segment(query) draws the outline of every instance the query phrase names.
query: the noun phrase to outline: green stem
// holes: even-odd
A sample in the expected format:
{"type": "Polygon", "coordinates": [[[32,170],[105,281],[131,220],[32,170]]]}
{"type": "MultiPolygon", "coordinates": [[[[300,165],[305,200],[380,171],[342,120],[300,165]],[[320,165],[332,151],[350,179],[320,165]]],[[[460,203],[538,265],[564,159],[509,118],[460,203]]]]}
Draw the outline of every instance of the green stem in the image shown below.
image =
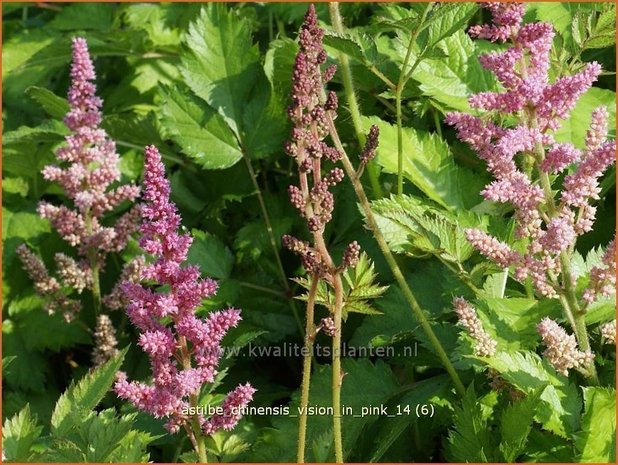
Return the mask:
{"type": "MultiPolygon", "coordinates": [[[[243,159],[244,159],[251,179],[258,198],[258,200],[267,231],[271,247],[274,254],[281,282],[285,290],[287,296],[292,295],[281,259],[278,246],[276,241],[267,207],[265,202],[254,170],[250,160],[245,151],[243,151],[243,159]]],[[[302,324],[297,307],[294,301],[288,298],[288,303],[296,321],[299,330],[302,335],[302,324]]]]}
{"type": "MultiPolygon", "coordinates": [[[[191,430],[195,440],[194,446],[200,463],[207,463],[207,456],[205,444],[205,438],[202,433],[199,414],[197,412],[197,408],[199,404],[199,399],[197,393],[189,396],[190,405],[195,409],[196,413],[192,417],[190,421],[191,430]]],[[[187,344],[186,337],[179,337],[179,347],[183,368],[187,370],[191,369],[191,356],[187,344]]]]}
{"type": "MultiPolygon", "coordinates": [[[[100,267],[97,255],[97,251],[93,248],[88,248],[87,255],[88,261],[91,274],[93,302],[95,315],[99,315],[101,311],[101,302],[100,277],[100,267]]],[[[92,217],[89,211],[85,215],[85,223],[87,235],[91,236],[93,231],[92,222],[92,217]]]]}
{"type": "Polygon", "coordinates": [[[309,401],[309,395],[311,375],[311,368],[313,356],[313,346],[315,335],[314,311],[315,305],[315,298],[319,281],[319,277],[314,274],[311,277],[311,286],[308,295],[306,317],[305,342],[305,351],[303,355],[303,371],[301,389],[299,428],[297,451],[297,463],[305,463],[305,454],[306,432],[308,416],[307,408],[309,401]]]}
{"type": "MultiPolygon", "coordinates": [[[[580,307],[577,298],[576,290],[572,283],[571,260],[571,255],[566,251],[562,251],[559,256],[560,274],[562,277],[562,286],[557,289],[563,309],[564,313],[571,325],[581,350],[585,352],[590,350],[590,345],[585,320],[585,312],[580,307]]],[[[545,158],[545,149],[540,141],[535,144],[535,158],[541,186],[544,192],[546,208],[549,219],[554,218],[559,215],[559,208],[556,206],[552,191],[550,179],[548,173],[544,172],[540,167],[545,158]]],[[[594,361],[591,361],[586,368],[590,383],[595,385],[599,384],[599,382],[594,361]]],[[[531,128],[538,128],[537,114],[533,111],[529,111],[529,120],[531,128]]]]}
{"type": "Polygon", "coordinates": [[[422,53],[420,53],[409,71],[407,69],[411,58],[414,45],[425,21],[427,15],[432,7],[432,3],[428,3],[422,14],[418,27],[415,32],[411,35],[395,90],[396,108],[397,134],[398,150],[397,195],[403,195],[403,136],[402,113],[402,93],[407,82],[418,65],[421,60],[422,53]]]}
{"type": "MultiPolygon", "coordinates": [[[[345,95],[359,147],[363,147],[366,139],[365,135],[357,98],[355,93],[353,76],[348,57],[345,53],[340,52],[338,55],[339,68],[342,76],[345,95]]],[[[374,161],[370,161],[366,166],[366,168],[375,198],[383,198],[383,192],[379,180],[379,175],[374,161]]],[[[344,27],[339,8],[339,2],[330,2],[329,7],[331,22],[334,30],[339,33],[344,33],[344,27]]]]}
{"type": "Polygon", "coordinates": [[[343,449],[341,407],[341,390],[343,374],[341,368],[341,349],[342,327],[343,289],[340,273],[337,273],[334,277],[333,281],[335,297],[334,319],[335,331],[332,343],[333,350],[332,361],[332,395],[333,417],[333,428],[335,451],[335,461],[338,463],[343,463],[343,449]]]}
{"type": "Polygon", "coordinates": [[[332,118],[328,117],[328,122],[330,129],[330,134],[335,146],[343,155],[342,160],[345,172],[351,181],[366,218],[367,223],[373,234],[404,296],[416,318],[419,322],[445,369],[452,379],[456,389],[460,395],[465,395],[465,388],[439,340],[435,334],[428,319],[416,300],[402,273],[379,228],[371,209],[369,201],[364,191],[361,183],[341,143],[332,118]]]}

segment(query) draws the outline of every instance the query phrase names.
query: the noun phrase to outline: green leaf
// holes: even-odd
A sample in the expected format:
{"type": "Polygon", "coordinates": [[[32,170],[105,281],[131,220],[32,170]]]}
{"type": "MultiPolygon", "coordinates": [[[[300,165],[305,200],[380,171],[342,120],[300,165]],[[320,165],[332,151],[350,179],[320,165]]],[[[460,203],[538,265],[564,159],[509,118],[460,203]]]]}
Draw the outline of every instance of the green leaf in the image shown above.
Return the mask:
{"type": "Polygon", "coordinates": [[[243,146],[248,154],[253,159],[265,157],[277,152],[281,153],[283,145],[289,133],[290,124],[286,116],[285,107],[273,90],[269,81],[263,75],[254,89],[251,99],[244,109],[243,120],[243,127],[245,131],[243,139],[243,146]]]}
{"type": "Polygon", "coordinates": [[[19,238],[25,240],[34,238],[42,234],[50,231],[49,222],[39,216],[35,213],[25,211],[13,212],[4,208],[2,210],[2,237],[3,241],[12,238],[19,238]]]}
{"type": "Polygon", "coordinates": [[[472,384],[465,393],[461,406],[456,406],[453,418],[455,427],[450,431],[447,441],[445,453],[449,461],[454,462],[494,462],[494,439],[487,425],[487,420],[472,384]]]}
{"type": "Polygon", "coordinates": [[[475,226],[484,221],[478,215],[464,211],[459,211],[452,213],[434,207],[414,197],[405,195],[401,196],[393,196],[389,199],[382,199],[372,202],[371,207],[379,227],[392,250],[397,253],[405,253],[411,256],[419,257],[434,255],[444,260],[455,263],[462,263],[472,255],[474,250],[465,237],[465,228],[475,226]]]}
{"type": "Polygon", "coordinates": [[[5,420],[2,431],[3,460],[18,462],[27,462],[32,454],[32,447],[41,434],[43,427],[37,425],[36,417],[31,417],[30,408],[27,403],[26,406],[17,414],[13,418],[5,420]]]}
{"type": "Polygon", "coordinates": [[[417,81],[423,96],[428,98],[443,112],[454,110],[469,112],[470,110],[468,99],[470,95],[482,91],[492,90],[496,88],[495,80],[488,71],[484,70],[478,60],[478,45],[462,30],[458,30],[441,41],[436,47],[443,56],[435,58],[430,57],[421,61],[411,76],[413,80],[417,81]]]}
{"type": "Polygon", "coordinates": [[[441,41],[464,29],[470,19],[478,9],[476,3],[466,2],[464,3],[440,3],[434,4],[431,14],[425,22],[417,40],[421,50],[429,50],[441,41]]]}
{"type": "Polygon", "coordinates": [[[224,169],[230,167],[242,158],[242,153],[234,135],[220,115],[188,92],[175,89],[162,89],[160,93],[163,101],[160,115],[164,133],[180,146],[184,153],[206,169],[224,169]]]}
{"type": "MultiPolygon", "coordinates": [[[[347,319],[348,313],[357,313],[375,315],[382,313],[370,305],[369,301],[380,297],[388,288],[388,286],[380,286],[374,283],[377,275],[374,270],[374,264],[364,252],[360,256],[359,261],[355,267],[346,269],[342,274],[343,280],[343,302],[342,315],[344,319],[347,319]]],[[[317,289],[315,302],[328,308],[331,312],[335,301],[334,292],[332,286],[325,284],[324,281],[319,281],[317,289]]],[[[312,287],[310,278],[298,278],[293,280],[308,290],[312,287]]],[[[305,301],[309,298],[307,293],[297,298],[305,301]]]]}
{"type": "Polygon", "coordinates": [[[583,387],[585,408],[581,423],[582,430],[576,434],[575,445],[580,455],[578,461],[583,462],[612,463],[616,462],[616,393],[614,388],[588,387],[583,387]]]}
{"type": "Polygon", "coordinates": [[[615,137],[616,115],[616,93],[610,90],[593,87],[588,90],[578,101],[570,116],[567,120],[563,121],[561,126],[556,132],[555,136],[557,141],[562,142],[570,142],[583,149],[586,133],[590,125],[592,111],[601,106],[605,106],[609,113],[608,128],[609,126],[609,135],[615,137]]]}
{"type": "Polygon", "coordinates": [[[578,395],[577,388],[565,377],[556,373],[552,367],[535,353],[530,351],[523,351],[510,353],[499,351],[492,357],[482,359],[491,367],[498,372],[507,381],[525,393],[530,394],[543,385],[548,384],[541,396],[541,402],[534,418],[546,429],[561,437],[567,437],[578,428],[581,405],[581,401],[578,395]]]}
{"type": "Polygon", "coordinates": [[[224,279],[229,277],[234,263],[234,257],[232,253],[218,237],[199,230],[195,229],[192,232],[194,239],[188,254],[188,261],[193,264],[198,265],[203,274],[218,279],[224,279]]]}
{"type": "Polygon", "coordinates": [[[66,99],[58,96],[49,90],[41,87],[32,86],[26,89],[26,94],[40,105],[49,116],[56,119],[62,120],[69,111],[70,107],[66,99]]]}
{"type": "Polygon", "coordinates": [[[340,33],[332,31],[328,31],[324,37],[324,45],[330,47],[351,57],[365,64],[375,61],[377,57],[377,48],[373,38],[366,33],[354,30],[349,30],[343,33],[340,33]]]}
{"type": "Polygon", "coordinates": [[[114,5],[106,3],[81,3],[79,4],[70,4],[62,8],[61,12],[57,14],[49,24],[49,26],[59,30],[65,30],[69,31],[76,30],[94,30],[103,31],[108,30],[112,27],[114,5]]]}
{"type": "Polygon", "coordinates": [[[55,435],[62,436],[68,433],[71,429],[80,425],[82,421],[102,399],[111,387],[128,349],[125,349],[116,356],[84,377],[77,383],[73,382],[57,402],[52,415],[51,422],[52,431],[55,435]]]}
{"type": "Polygon", "coordinates": [[[259,53],[256,47],[252,45],[251,26],[247,19],[234,17],[234,12],[228,10],[224,4],[209,4],[203,8],[199,18],[190,25],[187,37],[187,49],[182,56],[181,73],[189,87],[221,115],[238,138],[241,138],[244,108],[254,85],[261,71],[259,64],[259,53]]]}
{"type": "Polygon", "coordinates": [[[500,420],[501,442],[499,446],[506,462],[515,462],[518,457],[523,452],[529,435],[531,430],[535,413],[545,386],[541,385],[524,399],[515,401],[508,405],[502,413],[500,420]]]}
{"type": "Polygon", "coordinates": [[[65,136],[69,134],[68,130],[64,124],[60,121],[54,120],[46,120],[38,126],[32,127],[22,126],[15,130],[6,132],[3,136],[3,146],[13,144],[32,141],[39,142],[54,142],[54,143],[62,141],[65,136]]]}
{"type": "MultiPolygon", "coordinates": [[[[478,193],[481,189],[478,178],[475,181],[465,169],[457,166],[446,142],[438,136],[425,131],[405,127],[403,131],[403,175],[419,189],[432,200],[447,208],[455,209],[473,206],[477,201],[465,197],[464,192],[474,192],[474,198],[478,197],[478,193]]],[[[397,174],[398,168],[397,127],[386,122],[376,117],[363,117],[365,128],[375,124],[380,128],[380,138],[376,159],[379,165],[383,167],[386,172],[397,174]]]]}
{"type": "Polygon", "coordinates": [[[298,45],[295,41],[286,38],[284,39],[277,39],[271,42],[265,56],[264,69],[267,78],[270,82],[275,93],[282,99],[287,99],[291,92],[292,81],[290,77],[292,73],[296,55],[299,49],[298,45]]]}
{"type": "Polygon", "coordinates": [[[20,177],[6,177],[2,179],[2,190],[8,194],[17,194],[22,197],[26,197],[28,193],[29,189],[29,184],[24,178],[20,177]]]}
{"type": "MultiPolygon", "coordinates": [[[[402,396],[396,396],[389,402],[389,406],[395,403],[395,412],[398,405],[404,407],[409,406],[414,409],[416,405],[434,404],[435,408],[434,400],[448,398],[451,385],[448,375],[441,375],[415,382],[409,392],[402,396]]],[[[423,428],[423,432],[426,433],[425,422],[429,420],[424,417],[422,427],[419,423],[419,419],[414,415],[410,416],[404,414],[382,421],[376,434],[372,442],[375,448],[372,456],[370,462],[375,463],[380,461],[384,455],[406,430],[412,424],[416,423],[418,428],[423,428]]]]}

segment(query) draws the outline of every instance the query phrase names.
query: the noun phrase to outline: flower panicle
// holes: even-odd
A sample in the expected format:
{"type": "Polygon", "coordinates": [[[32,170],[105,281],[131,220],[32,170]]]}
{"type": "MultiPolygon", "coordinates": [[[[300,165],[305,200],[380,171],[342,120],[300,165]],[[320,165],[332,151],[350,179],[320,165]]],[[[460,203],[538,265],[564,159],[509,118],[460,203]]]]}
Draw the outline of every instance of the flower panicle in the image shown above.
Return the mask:
{"type": "Polygon", "coordinates": [[[478,316],[476,311],[472,305],[462,297],[457,297],[453,299],[453,307],[461,325],[465,328],[471,338],[475,340],[475,344],[474,351],[475,355],[483,357],[489,357],[495,354],[497,343],[484,329],[481,321],[478,316]]]}
{"type": "MultiPolygon", "coordinates": [[[[217,283],[211,279],[202,279],[198,267],[184,264],[192,239],[189,234],[179,232],[181,218],[174,203],[170,201],[170,185],[165,176],[165,169],[156,146],[147,146],[145,156],[142,220],[139,243],[145,252],[153,256],[153,261],[148,263],[142,258],[125,270],[125,280],[119,289],[124,293],[123,302],[128,302],[127,311],[130,320],[140,331],[138,345],[149,356],[152,373],[152,384],[128,380],[126,374],[119,373],[114,388],[118,396],[132,403],[135,407],[156,417],[167,419],[166,428],[172,433],[184,426],[190,427],[191,419],[187,413],[191,404],[191,398],[198,395],[203,384],[214,382],[223,349],[220,344],[225,334],[241,321],[241,311],[233,308],[209,313],[205,319],[198,318],[195,312],[203,300],[216,293],[217,283]]],[[[231,430],[240,418],[240,414],[227,414],[222,417],[205,418],[199,414],[198,419],[204,434],[210,435],[220,429],[231,430]]],[[[239,387],[229,395],[224,404],[225,411],[236,412],[232,407],[242,407],[250,401],[255,390],[247,383],[239,387]]]]}
{"type": "MultiPolygon", "coordinates": [[[[502,85],[502,90],[495,92],[481,92],[469,98],[471,107],[488,112],[520,115],[519,121],[513,127],[501,127],[484,116],[475,116],[459,112],[448,113],[445,122],[455,128],[458,138],[471,146],[485,163],[493,178],[480,194],[487,200],[511,205],[514,209],[515,237],[526,241],[526,250],[514,251],[506,244],[481,231],[471,229],[466,231],[468,241],[484,255],[504,268],[513,267],[518,281],[530,279],[538,295],[556,299],[561,292],[557,277],[561,274],[560,257],[572,250],[579,236],[592,230],[597,209],[590,202],[599,199],[601,176],[615,160],[615,141],[607,140],[608,112],[603,106],[593,111],[583,151],[572,144],[556,142],[553,132],[560,127],[560,121],[568,116],[580,97],[598,78],[602,68],[595,62],[589,63],[575,75],[558,77],[553,83],[549,80],[550,54],[554,33],[552,26],[543,22],[523,24],[524,6],[520,3],[483,3],[491,12],[494,24],[471,27],[472,36],[511,44],[506,50],[487,53],[479,58],[482,66],[494,73],[502,85]],[[551,189],[519,165],[518,155],[526,162],[533,158],[541,178],[573,168],[563,179],[561,189],[555,200],[551,189]]],[[[585,301],[592,300],[598,291],[589,288],[584,296],[585,301]]],[[[593,286],[606,278],[591,278],[593,286]]],[[[563,277],[563,283],[572,277],[563,277]]]]}
{"type": "Polygon", "coordinates": [[[537,330],[541,337],[546,348],[543,354],[548,362],[560,373],[567,376],[570,369],[581,369],[592,362],[593,358],[592,352],[579,350],[575,336],[567,334],[565,330],[555,321],[546,316],[537,326],[537,330]]]}
{"type": "Polygon", "coordinates": [[[72,42],[71,84],[68,92],[69,110],[64,120],[71,132],[65,139],[65,144],[55,153],[61,165],[54,164],[43,167],[42,174],[46,180],[58,183],[76,208],[56,206],[44,201],[39,204],[38,211],[41,216],[49,220],[62,237],[72,246],[78,247],[79,254],[86,257],[91,249],[97,250],[101,256],[109,252],[123,250],[129,235],[137,228],[137,216],[135,211],[130,211],[113,226],[104,226],[101,221],[104,214],[112,211],[125,201],[133,202],[139,194],[139,188],[131,183],[110,187],[120,181],[119,160],[115,143],[100,126],[102,100],[96,96],[95,72],[85,39],[77,37],[72,42]]]}

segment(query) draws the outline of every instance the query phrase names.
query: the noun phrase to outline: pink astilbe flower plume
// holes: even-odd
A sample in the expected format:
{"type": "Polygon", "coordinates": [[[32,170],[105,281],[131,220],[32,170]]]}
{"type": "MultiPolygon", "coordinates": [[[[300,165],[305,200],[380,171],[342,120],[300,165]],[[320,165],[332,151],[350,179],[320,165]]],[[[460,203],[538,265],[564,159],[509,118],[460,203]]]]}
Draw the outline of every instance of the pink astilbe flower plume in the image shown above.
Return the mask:
{"type": "MultiPolygon", "coordinates": [[[[510,42],[511,47],[504,51],[489,53],[480,57],[481,64],[496,75],[504,88],[497,92],[482,92],[470,97],[471,107],[490,112],[513,113],[519,115],[519,122],[512,127],[502,127],[490,122],[488,118],[455,112],[447,115],[446,122],[455,127],[459,138],[470,145],[487,164],[487,168],[494,178],[481,193],[486,200],[509,204],[513,207],[517,238],[526,240],[526,250],[521,252],[479,230],[467,230],[467,238],[481,253],[504,268],[514,267],[516,280],[530,279],[536,290],[543,297],[558,298],[572,276],[561,276],[560,256],[571,252],[579,235],[591,230],[596,211],[589,201],[599,199],[599,179],[615,159],[615,142],[607,140],[607,111],[601,107],[594,111],[584,151],[568,143],[557,143],[552,134],[560,125],[560,120],[567,117],[579,98],[596,80],[601,71],[599,63],[590,63],[577,75],[560,77],[551,83],[549,79],[550,53],[554,33],[551,25],[544,23],[521,24],[525,5],[514,3],[487,3],[495,24],[472,27],[471,35],[496,41],[510,42]],[[574,165],[574,171],[565,177],[558,200],[547,185],[550,181],[548,175],[559,173],[574,165]],[[536,175],[520,168],[519,156],[529,159],[533,157],[538,174],[548,180],[545,187],[536,175]]],[[[587,300],[593,291],[588,291],[587,300]]]]}
{"type": "Polygon", "coordinates": [[[546,348],[544,356],[560,373],[567,374],[569,369],[576,369],[596,382],[597,376],[584,319],[587,308],[599,296],[606,296],[614,291],[616,270],[613,241],[603,259],[603,265],[592,268],[588,288],[580,295],[571,264],[578,236],[592,230],[596,213],[592,201],[599,199],[601,177],[615,159],[616,142],[607,140],[608,112],[603,106],[593,111],[583,149],[555,140],[554,133],[573,109],[581,95],[591,87],[601,73],[601,66],[595,62],[586,64],[579,73],[569,76],[560,76],[551,82],[549,76],[551,51],[554,34],[552,26],[546,23],[521,24],[525,9],[522,3],[485,3],[493,18],[493,24],[471,27],[470,32],[473,36],[508,43],[510,48],[480,56],[481,65],[494,73],[503,88],[499,91],[478,93],[469,98],[470,107],[487,113],[477,116],[456,112],[447,115],[446,122],[455,127],[458,137],[472,147],[485,162],[493,179],[480,194],[487,200],[512,206],[516,244],[503,242],[479,229],[466,229],[467,239],[480,253],[503,268],[513,268],[512,276],[526,286],[530,285],[539,297],[559,299],[566,318],[575,334],[570,335],[554,321],[546,318],[537,326],[546,348]],[[514,121],[509,127],[490,122],[495,114],[497,121],[514,121]],[[567,170],[565,177],[551,177],[567,170]]]}
{"type": "Polygon", "coordinates": [[[137,210],[131,210],[118,220],[115,226],[105,226],[101,221],[104,214],[111,211],[124,201],[132,201],[139,195],[139,188],[133,184],[121,185],[111,189],[111,185],[120,181],[119,160],[115,144],[108,136],[105,130],[100,128],[102,100],[95,95],[96,87],[94,83],[95,73],[86,42],[83,38],[74,38],[73,43],[73,59],[71,71],[72,82],[68,94],[70,109],[64,120],[71,133],[66,138],[66,144],[57,151],[58,160],[67,164],[63,167],[56,165],[48,165],[42,171],[44,178],[58,183],[73,202],[75,209],[53,205],[41,201],[38,210],[41,216],[50,220],[61,236],[73,246],[78,247],[81,256],[87,256],[91,249],[95,249],[102,259],[106,253],[123,249],[129,234],[136,230],[137,210]]]}
{"type": "Polygon", "coordinates": [[[565,330],[557,323],[553,320],[546,317],[538,324],[537,329],[542,338],[546,348],[543,354],[549,363],[560,373],[566,376],[569,369],[576,369],[581,368],[592,361],[594,355],[589,351],[583,351],[579,350],[575,336],[567,334],[565,330]]]}
{"type": "Polygon", "coordinates": [[[466,330],[470,336],[475,342],[474,353],[479,356],[486,357],[494,355],[496,351],[497,342],[486,332],[473,306],[462,297],[457,297],[453,299],[453,306],[460,323],[466,330]]]}
{"type": "Polygon", "coordinates": [[[241,320],[240,311],[232,308],[210,313],[204,320],[195,314],[203,299],[213,296],[217,289],[216,281],[201,278],[198,267],[184,264],[193,238],[188,234],[179,232],[181,218],[176,207],[170,200],[170,187],[159,152],[153,145],[145,148],[144,182],[141,233],[139,242],[144,251],[155,259],[149,263],[139,262],[126,275],[127,279],[121,286],[127,306],[127,315],[140,332],[138,345],[149,356],[152,373],[152,383],[129,382],[124,373],[119,373],[114,389],[119,397],[129,401],[139,409],[159,418],[167,419],[166,428],[171,432],[176,432],[183,426],[190,428],[191,421],[197,419],[204,433],[210,435],[220,429],[231,430],[241,418],[240,409],[248,404],[255,390],[248,384],[237,387],[223,402],[224,415],[208,418],[197,413],[197,417],[188,415],[189,407],[194,407],[202,385],[214,381],[222,351],[221,342],[226,332],[241,320]],[[129,276],[138,272],[140,280],[129,276]]]}
{"type": "MultiPolygon", "coordinates": [[[[131,234],[137,230],[139,211],[137,207],[131,208],[114,220],[104,216],[113,213],[121,204],[134,201],[139,194],[139,188],[133,184],[120,184],[119,157],[114,143],[100,126],[102,119],[102,100],[96,96],[95,72],[85,39],[73,38],[72,45],[71,83],[68,92],[69,111],[63,120],[70,132],[65,138],[65,144],[56,151],[57,163],[43,167],[42,174],[44,178],[59,185],[72,205],[56,205],[46,201],[40,202],[36,211],[44,218],[48,219],[61,237],[77,250],[78,260],[63,254],[56,254],[57,273],[65,294],[76,291],[80,295],[84,289],[91,289],[94,299],[96,313],[100,313],[101,292],[99,282],[99,272],[104,269],[107,253],[123,251],[131,234]]],[[[39,285],[35,289],[47,299],[47,308],[64,312],[65,318],[72,319],[80,306],[79,301],[60,296],[60,292],[42,292],[39,285]]],[[[105,331],[108,343],[115,342],[111,320],[105,320],[105,331]]],[[[34,269],[31,261],[23,265],[36,283],[40,281],[40,273],[33,273],[34,269]]],[[[97,361],[104,361],[100,351],[94,356],[97,361]]],[[[21,252],[20,257],[27,260],[27,254],[21,252]]]]}

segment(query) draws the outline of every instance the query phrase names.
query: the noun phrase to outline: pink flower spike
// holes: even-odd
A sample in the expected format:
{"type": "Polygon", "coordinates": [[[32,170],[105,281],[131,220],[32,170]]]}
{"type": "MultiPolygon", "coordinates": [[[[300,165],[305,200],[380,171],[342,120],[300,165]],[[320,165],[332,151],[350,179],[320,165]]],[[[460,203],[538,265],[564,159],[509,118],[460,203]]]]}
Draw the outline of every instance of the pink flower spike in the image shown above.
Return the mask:
{"type": "Polygon", "coordinates": [[[142,217],[140,244],[146,253],[153,255],[153,262],[146,264],[143,259],[136,270],[125,273],[127,280],[119,287],[125,296],[117,300],[128,302],[127,313],[132,323],[140,330],[139,345],[149,358],[152,371],[152,384],[128,382],[125,375],[120,375],[114,389],[118,396],[131,402],[135,407],[156,417],[166,419],[165,427],[171,432],[177,432],[183,425],[191,429],[192,420],[197,420],[200,425],[212,425],[204,430],[206,434],[212,434],[219,429],[232,429],[241,417],[237,409],[247,405],[255,391],[249,384],[239,387],[229,395],[224,403],[225,415],[207,420],[199,413],[191,418],[187,413],[192,396],[198,394],[204,384],[214,382],[219,361],[224,352],[220,344],[229,329],[236,326],[241,319],[240,310],[230,309],[210,313],[206,319],[197,318],[196,312],[203,300],[216,292],[216,283],[210,279],[201,279],[198,266],[184,264],[192,239],[190,235],[179,233],[181,218],[174,203],[170,202],[170,185],[165,176],[165,169],[156,146],[148,146],[145,150],[144,185],[143,194],[145,202],[141,209],[142,217]]]}

